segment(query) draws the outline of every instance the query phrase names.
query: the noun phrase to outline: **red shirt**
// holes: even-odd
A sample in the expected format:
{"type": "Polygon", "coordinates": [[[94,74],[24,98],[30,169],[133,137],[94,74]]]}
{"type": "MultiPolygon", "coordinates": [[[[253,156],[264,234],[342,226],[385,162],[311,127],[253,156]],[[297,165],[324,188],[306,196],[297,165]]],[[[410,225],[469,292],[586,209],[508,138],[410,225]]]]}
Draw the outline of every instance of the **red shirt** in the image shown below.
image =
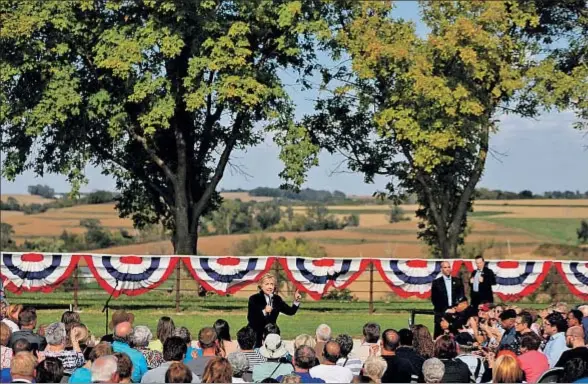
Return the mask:
{"type": "Polygon", "coordinates": [[[550,368],[548,360],[546,356],[541,352],[535,350],[531,350],[526,352],[518,357],[518,361],[521,368],[525,374],[527,383],[536,383],[542,374],[550,368]]]}

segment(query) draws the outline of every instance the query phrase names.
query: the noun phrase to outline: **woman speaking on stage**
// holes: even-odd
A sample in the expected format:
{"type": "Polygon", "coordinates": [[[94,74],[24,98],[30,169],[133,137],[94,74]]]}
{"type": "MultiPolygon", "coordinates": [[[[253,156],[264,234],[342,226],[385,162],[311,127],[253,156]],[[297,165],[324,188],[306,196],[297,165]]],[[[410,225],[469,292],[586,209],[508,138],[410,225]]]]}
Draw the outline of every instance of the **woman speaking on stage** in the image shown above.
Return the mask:
{"type": "Polygon", "coordinates": [[[266,325],[271,323],[276,324],[278,316],[280,312],[290,316],[294,315],[299,308],[301,296],[297,289],[294,296],[295,300],[292,306],[287,305],[280,296],[274,293],[276,284],[276,278],[271,274],[265,274],[260,280],[258,284],[260,292],[251,296],[248,303],[248,313],[247,317],[249,327],[256,331],[256,347],[261,347],[263,334],[264,329],[266,325]]]}

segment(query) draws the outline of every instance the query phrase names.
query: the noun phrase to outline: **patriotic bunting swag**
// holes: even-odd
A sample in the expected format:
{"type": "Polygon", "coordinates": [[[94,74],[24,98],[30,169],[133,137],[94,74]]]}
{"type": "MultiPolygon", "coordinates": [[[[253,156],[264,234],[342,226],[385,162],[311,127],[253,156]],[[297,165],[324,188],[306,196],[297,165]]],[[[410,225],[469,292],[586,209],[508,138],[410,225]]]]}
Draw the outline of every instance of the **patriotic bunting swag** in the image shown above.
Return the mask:
{"type": "Polygon", "coordinates": [[[313,259],[290,257],[278,259],[287,275],[297,288],[308,293],[314,299],[320,299],[328,290],[332,286],[338,289],[343,289],[353,282],[363,271],[369,261],[358,259],[313,259]]]}
{"type": "MultiPolygon", "coordinates": [[[[440,276],[442,260],[423,260],[375,259],[373,261],[381,276],[395,293],[404,298],[414,296],[421,298],[426,298],[430,297],[432,284],[433,280],[440,276]]],[[[448,260],[452,269],[452,275],[456,276],[463,261],[458,260],[448,260]]]]}
{"type": "Polygon", "coordinates": [[[258,280],[263,274],[268,272],[274,260],[274,257],[184,257],[183,261],[194,278],[202,284],[205,289],[214,291],[219,294],[223,295],[233,293],[241,289],[245,286],[258,280]]]}
{"type": "Polygon", "coordinates": [[[79,256],[69,254],[49,253],[44,254],[38,253],[2,253],[0,259],[0,276],[3,281],[3,286],[11,292],[19,294],[26,291],[33,291],[50,292],[61,283],[70,276],[78,262],[79,256]]]}
{"type": "Polygon", "coordinates": [[[115,297],[124,294],[130,296],[135,296],[157,287],[169,277],[178,261],[178,257],[144,256],[121,256],[99,255],[86,255],[85,259],[92,273],[102,288],[115,297]]]}
{"type": "Polygon", "coordinates": [[[583,300],[588,300],[588,262],[555,262],[555,266],[569,288],[571,292],[583,300]]]}
{"type": "MultiPolygon", "coordinates": [[[[279,262],[294,285],[315,299],[320,299],[331,287],[343,289],[356,280],[371,262],[391,289],[400,297],[430,298],[432,280],[440,276],[442,260],[370,259],[343,259],[329,258],[317,259],[298,257],[250,257],[145,256],[80,255],[74,254],[1,252],[0,257],[0,275],[3,289],[18,294],[29,291],[50,292],[67,279],[73,272],[79,260],[83,257],[96,280],[104,290],[116,297],[122,294],[132,296],[141,294],[162,284],[170,275],[181,258],[192,275],[206,289],[222,295],[235,293],[247,285],[258,281],[264,273],[269,271],[274,261],[279,262]]],[[[573,294],[584,300],[588,300],[588,263],[576,261],[555,262],[547,261],[506,261],[488,261],[489,268],[495,272],[497,284],[492,290],[504,301],[516,300],[534,292],[544,280],[553,263],[573,294]]],[[[470,272],[475,268],[472,260],[449,260],[452,270],[452,275],[456,276],[463,263],[470,272]]]]}
{"type": "MultiPolygon", "coordinates": [[[[493,292],[499,296],[501,300],[506,301],[518,300],[522,297],[530,294],[538,288],[547,275],[552,262],[548,261],[487,261],[487,265],[496,275],[496,284],[493,288],[493,292]]],[[[465,263],[467,270],[471,272],[475,269],[472,261],[467,261],[465,263]]]]}

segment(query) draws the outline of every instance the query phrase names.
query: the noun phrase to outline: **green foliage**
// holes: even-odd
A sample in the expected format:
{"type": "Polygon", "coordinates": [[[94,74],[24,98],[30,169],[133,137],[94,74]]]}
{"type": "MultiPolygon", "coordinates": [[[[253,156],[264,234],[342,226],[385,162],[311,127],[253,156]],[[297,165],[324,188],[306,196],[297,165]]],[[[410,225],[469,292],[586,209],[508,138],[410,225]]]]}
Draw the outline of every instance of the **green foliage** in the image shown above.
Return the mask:
{"type": "Polygon", "coordinates": [[[578,239],[581,243],[588,243],[588,221],[586,220],[582,220],[580,227],[577,231],[578,239]]]}
{"type": "Polygon", "coordinates": [[[577,237],[578,219],[556,218],[498,218],[484,218],[485,221],[496,223],[502,226],[520,229],[524,230],[547,242],[573,245],[577,243],[578,239],[577,237]]]}
{"type": "Polygon", "coordinates": [[[324,190],[316,190],[307,188],[295,191],[285,189],[264,187],[259,187],[248,191],[250,196],[257,196],[272,197],[282,199],[297,201],[319,202],[328,203],[342,203],[348,200],[345,194],[340,191],[336,191],[332,192],[324,190]]]}
{"type": "Polygon", "coordinates": [[[325,300],[341,302],[354,302],[359,300],[355,295],[353,295],[349,289],[345,288],[346,289],[333,289],[329,290],[326,294],[321,297],[322,300],[325,300]]]}
{"type": "Polygon", "coordinates": [[[28,186],[28,190],[29,194],[34,195],[36,195],[50,199],[54,198],[55,194],[55,193],[54,189],[46,185],[42,185],[38,184],[39,185],[34,185],[28,186]]]}
{"type": "Polygon", "coordinates": [[[322,17],[328,9],[328,4],[311,0],[287,0],[174,2],[164,1],[121,2],[59,1],[32,0],[24,2],[0,2],[3,27],[0,33],[0,112],[3,134],[0,149],[5,156],[1,175],[11,180],[29,168],[39,175],[49,171],[66,175],[76,193],[85,181],[84,169],[87,164],[101,166],[105,173],[114,177],[121,195],[117,197],[117,208],[123,217],[131,217],[138,228],[161,222],[172,232],[176,253],[194,254],[200,217],[215,209],[220,202],[216,187],[222,178],[232,151],[258,144],[265,137],[264,124],[291,120],[293,108],[279,77],[280,70],[299,72],[302,82],[312,67],[315,46],[314,33],[328,34],[328,26],[322,17]]]}
{"type": "Polygon", "coordinates": [[[343,220],[343,226],[346,227],[358,227],[360,223],[360,216],[357,214],[351,214],[353,215],[346,216],[343,220]]]}
{"type": "Polygon", "coordinates": [[[391,223],[395,223],[403,221],[407,221],[411,219],[405,215],[405,211],[399,206],[397,205],[393,205],[390,211],[389,218],[389,222],[391,223]]]}
{"type": "Polygon", "coordinates": [[[281,237],[274,239],[267,236],[255,235],[239,242],[235,247],[234,252],[235,255],[253,255],[262,256],[266,255],[281,256],[301,256],[318,258],[322,257],[326,257],[326,253],[324,249],[318,245],[300,238],[292,238],[288,239],[281,237]]]}
{"type": "Polygon", "coordinates": [[[0,210],[15,211],[21,211],[22,209],[20,205],[16,199],[12,197],[8,197],[6,202],[0,201],[0,210]]]}
{"type": "Polygon", "coordinates": [[[350,58],[331,68],[322,68],[324,96],[316,102],[316,114],[304,117],[299,124],[287,124],[277,127],[278,142],[283,145],[282,157],[287,169],[281,174],[286,183],[300,186],[308,169],[316,163],[320,149],[345,155],[350,170],[364,173],[366,182],[372,182],[377,174],[389,177],[387,197],[396,203],[411,194],[416,195],[420,207],[415,214],[421,219],[419,237],[432,247],[433,253],[444,258],[457,257],[458,247],[463,244],[468,212],[472,209],[474,189],[482,174],[488,153],[490,135],[498,129],[497,116],[503,112],[528,117],[541,113],[543,108],[573,109],[581,119],[587,110],[586,65],[580,60],[574,70],[561,71],[545,53],[542,42],[529,38],[528,29],[538,27],[541,18],[532,2],[453,2],[421,2],[421,17],[429,32],[425,37],[418,36],[414,23],[395,17],[392,2],[337,2],[340,17],[333,19],[332,37],[324,40],[336,61],[344,55],[350,58]]]}

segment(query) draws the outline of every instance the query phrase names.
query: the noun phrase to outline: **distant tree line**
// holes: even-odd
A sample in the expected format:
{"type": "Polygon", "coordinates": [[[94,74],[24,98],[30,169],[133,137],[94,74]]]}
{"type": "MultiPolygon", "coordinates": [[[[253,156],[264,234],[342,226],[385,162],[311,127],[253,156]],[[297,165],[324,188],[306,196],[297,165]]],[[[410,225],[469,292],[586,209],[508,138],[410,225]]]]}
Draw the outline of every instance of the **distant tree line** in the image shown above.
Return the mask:
{"type": "MultiPolygon", "coordinates": [[[[27,214],[33,214],[42,213],[50,209],[54,209],[71,207],[76,205],[93,204],[100,204],[114,202],[116,197],[118,196],[118,193],[103,190],[99,190],[84,195],[76,199],[71,199],[66,196],[47,203],[20,204],[14,197],[8,197],[5,203],[0,200],[0,210],[21,211],[27,214]]],[[[42,192],[46,195],[34,194],[49,198],[54,198],[54,192],[49,193],[48,191],[53,191],[52,189],[46,186],[36,185],[38,186],[29,186],[29,192],[42,192]]]]}
{"type": "Polygon", "coordinates": [[[333,191],[309,189],[309,188],[300,190],[300,192],[296,192],[291,190],[286,190],[278,188],[263,187],[259,187],[249,191],[249,196],[271,197],[279,199],[310,202],[325,202],[323,203],[339,202],[347,200],[345,193],[338,191],[333,191]]]}
{"type": "Polygon", "coordinates": [[[329,213],[328,208],[322,204],[318,203],[312,204],[307,207],[305,214],[295,214],[291,205],[285,208],[275,201],[267,202],[244,202],[236,198],[235,200],[225,200],[217,210],[204,218],[201,224],[200,231],[201,235],[212,234],[218,235],[247,233],[267,231],[275,232],[290,231],[296,231],[300,232],[333,229],[341,229],[346,227],[359,225],[359,215],[352,215],[339,218],[329,213]]]}
{"type": "Polygon", "coordinates": [[[505,200],[528,199],[588,199],[588,191],[583,192],[577,191],[549,191],[542,194],[535,194],[529,190],[524,190],[519,192],[515,192],[498,190],[492,190],[485,188],[476,189],[475,196],[477,200],[505,200]]]}

